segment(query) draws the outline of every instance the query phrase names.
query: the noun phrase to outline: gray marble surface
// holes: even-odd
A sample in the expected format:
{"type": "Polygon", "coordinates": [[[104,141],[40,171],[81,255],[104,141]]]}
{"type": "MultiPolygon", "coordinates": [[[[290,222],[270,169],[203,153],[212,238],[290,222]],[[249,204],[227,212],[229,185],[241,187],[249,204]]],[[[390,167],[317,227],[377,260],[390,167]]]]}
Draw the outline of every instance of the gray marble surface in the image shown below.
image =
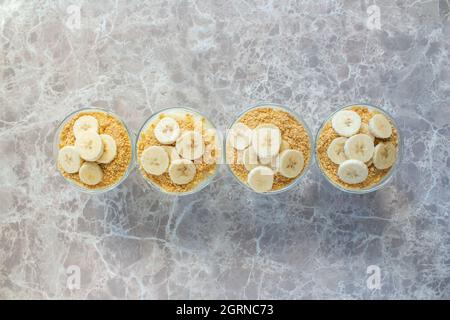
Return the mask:
{"type": "Polygon", "coordinates": [[[279,298],[283,299],[354,298],[450,298],[450,61],[450,3],[446,0],[389,1],[347,1],[260,1],[242,0],[220,1],[48,1],[2,0],[0,10],[0,298],[112,298],[148,299],[185,298],[279,298]],[[199,194],[176,198],[164,195],[148,187],[135,170],[119,188],[96,197],[75,191],[57,175],[52,152],[53,133],[59,122],[70,112],[87,105],[107,107],[117,113],[136,131],[152,112],[171,106],[191,106],[211,117],[219,128],[223,130],[246,105],[260,101],[270,101],[294,107],[315,133],[324,117],[340,106],[354,102],[366,102],[382,106],[396,117],[405,140],[404,160],[388,187],[367,195],[347,195],[328,184],[314,165],[305,178],[294,190],[275,196],[257,196],[238,184],[224,166],[213,183],[199,194]],[[372,265],[380,267],[381,288],[367,287],[367,268],[372,265]]]}

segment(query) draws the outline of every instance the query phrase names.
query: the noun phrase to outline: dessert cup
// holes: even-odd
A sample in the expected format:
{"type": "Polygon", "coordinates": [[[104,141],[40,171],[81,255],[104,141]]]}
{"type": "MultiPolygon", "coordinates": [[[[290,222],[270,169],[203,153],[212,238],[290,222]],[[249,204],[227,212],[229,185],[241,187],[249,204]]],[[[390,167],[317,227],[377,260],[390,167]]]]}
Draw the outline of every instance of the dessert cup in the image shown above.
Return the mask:
{"type": "MultiPolygon", "coordinates": [[[[108,110],[95,107],[90,108],[85,108],[77,110],[67,115],[58,126],[54,136],[53,145],[53,150],[55,165],[62,178],[71,185],[80,191],[91,194],[100,194],[112,190],[121,184],[129,175],[133,167],[134,153],[134,145],[132,136],[126,124],[121,120],[119,116],[108,110]],[[99,164],[106,173],[105,180],[97,185],[86,185],[77,177],[78,172],[72,174],[65,172],[61,167],[58,161],[58,155],[61,148],[68,145],[67,141],[71,141],[71,145],[76,140],[73,134],[73,124],[75,119],[84,115],[93,115],[102,118],[99,127],[99,134],[110,134],[116,137],[120,136],[121,140],[117,147],[117,156],[110,163],[104,164],[99,164]],[[114,126],[114,130],[109,126],[114,126]]],[[[82,159],[82,163],[87,162],[82,159]]]]}
{"type": "MultiPolygon", "coordinates": [[[[227,131],[227,136],[225,140],[226,162],[229,170],[239,183],[254,192],[264,194],[277,194],[294,188],[301,180],[308,170],[310,165],[313,160],[312,146],[313,146],[311,133],[308,127],[300,116],[293,110],[285,106],[272,103],[259,103],[249,107],[238,115],[227,131]],[[248,167],[239,162],[240,151],[233,147],[230,142],[232,129],[243,120],[249,128],[254,132],[257,127],[274,125],[281,130],[281,141],[289,140],[287,149],[299,151],[303,154],[303,166],[300,173],[293,177],[288,178],[282,175],[279,170],[280,161],[283,148],[281,145],[274,162],[263,164],[260,157],[256,160],[258,166],[266,166],[271,168],[274,174],[272,189],[264,191],[259,191],[249,185],[249,175],[251,171],[248,167]]],[[[253,147],[252,141],[248,149],[253,147]]]]}
{"type": "Polygon", "coordinates": [[[141,175],[150,186],[166,194],[173,195],[186,195],[198,192],[211,183],[218,171],[218,166],[222,161],[222,140],[220,134],[209,119],[197,111],[193,109],[185,107],[177,107],[173,108],[166,108],[150,116],[143,124],[138,133],[135,147],[137,156],[136,161],[141,175]],[[173,148],[170,153],[174,152],[176,156],[175,159],[169,154],[169,165],[162,173],[160,172],[156,175],[149,172],[144,169],[143,158],[144,151],[151,147],[173,148]],[[188,160],[178,153],[177,145],[182,137],[189,132],[201,132],[202,140],[204,144],[204,153],[198,158],[188,160]],[[175,183],[169,171],[174,160],[179,160],[181,159],[191,161],[195,166],[195,173],[191,181],[181,184],[175,183]],[[159,122],[165,118],[173,118],[178,124],[180,132],[175,141],[171,142],[163,142],[159,141],[155,133],[155,129],[159,122]],[[207,150],[212,153],[207,156],[207,150]],[[214,134],[213,138],[210,134],[214,134]]]}
{"type": "MultiPolygon", "coordinates": [[[[383,187],[389,182],[396,171],[402,159],[403,147],[402,137],[395,119],[386,111],[379,107],[373,105],[361,103],[363,104],[354,104],[345,106],[335,111],[323,122],[316,135],[315,144],[315,155],[317,165],[321,173],[326,179],[330,183],[335,187],[342,191],[350,193],[361,194],[369,193],[377,190],[383,187]],[[396,146],[396,156],[394,164],[386,169],[381,170],[376,168],[372,159],[366,163],[369,171],[369,176],[363,182],[352,185],[345,183],[337,177],[337,172],[339,165],[331,163],[325,152],[329,146],[331,138],[324,138],[333,130],[332,125],[332,119],[338,112],[343,110],[361,110],[361,114],[365,114],[362,123],[365,123],[376,114],[381,114],[389,121],[392,127],[392,134],[389,138],[383,139],[374,137],[374,145],[390,142],[396,146]]],[[[335,137],[339,137],[338,133],[334,132],[335,137]]]]}

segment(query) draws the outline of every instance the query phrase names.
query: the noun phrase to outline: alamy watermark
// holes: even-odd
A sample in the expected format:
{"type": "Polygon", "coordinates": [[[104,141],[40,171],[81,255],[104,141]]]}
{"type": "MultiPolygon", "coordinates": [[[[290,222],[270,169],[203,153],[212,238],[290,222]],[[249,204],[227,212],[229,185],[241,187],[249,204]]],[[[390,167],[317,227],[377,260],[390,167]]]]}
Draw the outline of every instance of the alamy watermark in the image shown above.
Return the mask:
{"type": "Polygon", "coordinates": [[[381,28],[381,20],[380,7],[376,5],[372,5],[368,7],[366,11],[368,16],[366,24],[368,29],[371,30],[380,30],[381,28]]]}
{"type": "Polygon", "coordinates": [[[375,265],[371,265],[367,267],[366,272],[369,276],[366,281],[367,288],[371,290],[380,290],[381,288],[381,270],[379,266],[375,265]]]}
{"type": "Polygon", "coordinates": [[[76,290],[80,289],[81,279],[81,271],[79,266],[75,265],[71,265],[67,267],[66,272],[67,277],[66,284],[67,288],[70,290],[76,290]]]}
{"type": "Polygon", "coordinates": [[[81,7],[77,5],[71,5],[67,7],[66,12],[68,16],[65,23],[66,27],[73,31],[81,29],[81,7]]]}

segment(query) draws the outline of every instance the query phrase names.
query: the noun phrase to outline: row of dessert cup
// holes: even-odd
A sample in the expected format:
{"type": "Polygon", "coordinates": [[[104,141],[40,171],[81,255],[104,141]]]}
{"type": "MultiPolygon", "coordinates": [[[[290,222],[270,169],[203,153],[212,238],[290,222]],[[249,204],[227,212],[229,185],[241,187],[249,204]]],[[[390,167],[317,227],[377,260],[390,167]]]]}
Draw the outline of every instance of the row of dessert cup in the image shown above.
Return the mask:
{"type": "MultiPolygon", "coordinates": [[[[362,194],[371,192],[380,189],[388,183],[394,174],[401,160],[403,147],[402,138],[394,118],[386,111],[379,107],[364,103],[348,105],[338,109],[329,116],[322,124],[317,133],[313,144],[311,132],[306,124],[301,117],[294,110],[282,105],[271,103],[259,103],[249,107],[239,114],[227,130],[227,132],[235,125],[242,116],[253,110],[264,108],[271,108],[285,111],[295,118],[305,129],[309,138],[309,149],[311,152],[310,160],[305,164],[301,173],[296,177],[294,181],[285,187],[279,189],[260,193],[269,194],[274,194],[286,191],[292,189],[300,182],[307,172],[312,162],[315,161],[321,173],[326,179],[330,183],[339,190],[350,193],[362,194]],[[367,188],[355,189],[346,188],[334,181],[326,174],[319,164],[316,153],[319,136],[326,124],[330,122],[334,115],[338,112],[354,106],[362,106],[378,112],[386,116],[393,124],[396,130],[398,139],[397,150],[397,159],[388,172],[377,184],[367,188]]],[[[97,194],[109,191],[120,185],[129,175],[137,163],[137,146],[139,137],[160,114],[175,110],[179,110],[203,117],[207,121],[212,124],[209,119],[195,110],[187,107],[177,108],[169,108],[161,110],[151,115],[144,123],[141,127],[137,135],[132,133],[123,121],[115,114],[109,110],[94,107],[96,108],[85,108],[77,110],[67,115],[63,121],[59,124],[54,137],[53,148],[54,158],[57,162],[60,143],[60,138],[61,132],[65,125],[75,116],[81,113],[92,112],[103,112],[118,119],[126,130],[131,143],[131,160],[126,171],[120,179],[112,185],[101,189],[89,189],[77,184],[69,179],[64,179],[70,184],[80,191],[92,194],[97,194]]],[[[166,194],[183,195],[195,193],[201,190],[211,182],[219,171],[216,169],[214,173],[196,186],[195,189],[184,192],[170,192],[165,190],[148,179],[145,179],[150,186],[166,194]]],[[[221,138],[219,130],[218,132],[220,143],[220,147],[223,151],[221,155],[220,163],[225,163],[227,148],[226,139],[221,138]]],[[[227,166],[230,172],[240,184],[254,192],[258,192],[251,188],[244,182],[231,169],[229,164],[227,166]]]]}

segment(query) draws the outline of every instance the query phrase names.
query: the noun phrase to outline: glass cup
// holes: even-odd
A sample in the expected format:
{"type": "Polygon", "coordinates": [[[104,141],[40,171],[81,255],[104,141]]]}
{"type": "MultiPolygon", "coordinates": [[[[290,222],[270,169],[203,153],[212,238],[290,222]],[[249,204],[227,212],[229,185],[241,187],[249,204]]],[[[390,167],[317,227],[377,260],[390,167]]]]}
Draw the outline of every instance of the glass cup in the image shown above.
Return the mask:
{"type": "Polygon", "coordinates": [[[146,132],[149,126],[162,114],[168,115],[172,114],[176,117],[176,114],[185,114],[187,113],[204,118],[207,126],[216,131],[216,142],[220,151],[220,154],[217,161],[216,166],[215,172],[207,177],[202,181],[197,184],[194,188],[188,191],[182,192],[173,192],[166,190],[162,187],[149,179],[145,176],[141,170],[139,163],[139,159],[136,159],[138,170],[146,182],[153,188],[163,193],[171,195],[177,195],[177,196],[193,194],[198,192],[210,184],[218,173],[219,165],[223,160],[222,144],[222,140],[220,132],[216,129],[212,122],[205,116],[196,110],[186,107],[174,107],[172,108],[166,108],[161,110],[147,118],[144,123],[141,127],[137,135],[135,142],[135,150],[138,150],[138,146],[140,138],[142,133],[146,132]]]}
{"type": "Polygon", "coordinates": [[[326,179],[330,183],[335,187],[342,191],[349,193],[358,194],[363,194],[372,192],[377,190],[383,187],[389,182],[396,171],[398,166],[402,159],[403,149],[403,143],[402,136],[400,132],[399,127],[395,121],[394,117],[392,116],[386,111],[379,107],[368,104],[362,103],[360,104],[353,104],[345,106],[335,111],[323,122],[316,135],[314,153],[317,159],[316,163],[321,173],[326,179]],[[393,125],[397,132],[397,157],[396,161],[392,166],[387,174],[376,184],[369,187],[358,189],[349,189],[342,186],[335,182],[330,178],[327,175],[322,168],[320,164],[320,160],[317,154],[319,137],[324,127],[327,123],[331,121],[332,117],[338,112],[342,110],[348,109],[355,106],[359,106],[366,107],[372,110],[376,110],[388,118],[393,125]]]}
{"type": "Polygon", "coordinates": [[[100,194],[114,189],[122,183],[128,176],[133,169],[134,159],[135,154],[134,143],[132,135],[130,131],[126,125],[121,119],[121,118],[112,112],[102,108],[92,107],[90,108],[83,108],[75,111],[67,115],[61,122],[58,126],[54,136],[53,143],[53,152],[55,163],[55,167],[57,166],[57,162],[59,149],[60,139],[60,134],[63,129],[67,123],[69,121],[75,116],[80,113],[91,112],[103,112],[112,116],[118,120],[125,128],[128,134],[130,140],[132,155],[128,167],[126,171],[120,179],[115,183],[109,186],[103,188],[97,189],[92,189],[86,188],[79,184],[71,180],[64,177],[58,168],[57,170],[62,178],[71,185],[80,191],[91,194],[100,194]]]}
{"type": "MultiPolygon", "coordinates": [[[[302,173],[298,176],[288,185],[282,188],[276,190],[265,192],[258,192],[251,188],[247,183],[243,181],[235,174],[231,168],[229,163],[227,163],[227,167],[236,180],[241,184],[253,192],[261,194],[277,194],[286,191],[290,190],[296,186],[301,180],[305,175],[309,169],[310,165],[314,158],[313,151],[313,142],[311,132],[307,125],[299,115],[293,110],[285,106],[279,104],[271,103],[258,103],[248,107],[242,112],[237,116],[231,125],[228,129],[226,138],[224,142],[224,149],[226,154],[227,148],[228,134],[233,126],[246,114],[251,111],[256,109],[269,108],[278,109],[286,112],[293,116],[304,128],[308,134],[309,142],[310,158],[308,162],[303,169],[302,173]]],[[[225,159],[229,159],[226,155],[225,159]]]]}

